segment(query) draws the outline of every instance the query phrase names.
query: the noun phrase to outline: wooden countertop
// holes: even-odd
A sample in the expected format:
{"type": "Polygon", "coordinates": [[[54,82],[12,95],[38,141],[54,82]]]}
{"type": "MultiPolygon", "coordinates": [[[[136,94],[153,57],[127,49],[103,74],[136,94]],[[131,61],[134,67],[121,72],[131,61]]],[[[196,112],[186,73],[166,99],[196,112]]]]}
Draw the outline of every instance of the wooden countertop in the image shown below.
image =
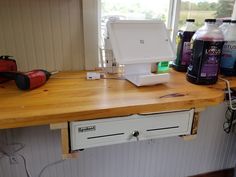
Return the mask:
{"type": "MultiPolygon", "coordinates": [[[[17,89],[13,81],[8,82],[0,85],[0,129],[21,127],[50,124],[74,120],[85,120],[108,117],[127,115],[139,113],[175,110],[205,107],[218,104],[222,102],[224,98],[224,94],[222,90],[225,86],[224,82],[220,81],[217,84],[208,86],[200,86],[192,84],[186,81],[185,74],[171,71],[171,77],[170,82],[164,84],[139,88],[125,80],[105,79],[90,81],[85,80],[85,72],[65,72],[59,73],[53,77],[43,86],[37,89],[30,91],[21,91],[17,89]]],[[[232,86],[236,86],[236,79],[230,78],[232,86]]]]}

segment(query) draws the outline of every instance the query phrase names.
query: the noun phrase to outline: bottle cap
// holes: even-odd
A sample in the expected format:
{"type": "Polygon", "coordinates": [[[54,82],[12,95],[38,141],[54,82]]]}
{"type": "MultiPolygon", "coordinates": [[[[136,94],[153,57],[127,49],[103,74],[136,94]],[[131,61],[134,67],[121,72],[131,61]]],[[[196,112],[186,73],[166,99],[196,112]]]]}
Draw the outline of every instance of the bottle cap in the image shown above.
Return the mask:
{"type": "Polygon", "coordinates": [[[216,19],[205,19],[205,22],[216,22],[216,19]]]}
{"type": "Polygon", "coordinates": [[[195,22],[195,19],[186,19],[186,22],[195,22]]]}

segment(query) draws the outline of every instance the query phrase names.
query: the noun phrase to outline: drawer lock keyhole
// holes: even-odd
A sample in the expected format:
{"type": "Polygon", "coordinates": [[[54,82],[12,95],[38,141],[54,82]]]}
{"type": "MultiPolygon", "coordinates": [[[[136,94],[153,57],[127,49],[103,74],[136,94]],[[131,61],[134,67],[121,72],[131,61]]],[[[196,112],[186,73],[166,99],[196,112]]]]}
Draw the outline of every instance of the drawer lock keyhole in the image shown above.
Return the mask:
{"type": "Polygon", "coordinates": [[[137,141],[139,141],[139,131],[136,130],[132,132],[132,136],[136,138],[137,141]]]}

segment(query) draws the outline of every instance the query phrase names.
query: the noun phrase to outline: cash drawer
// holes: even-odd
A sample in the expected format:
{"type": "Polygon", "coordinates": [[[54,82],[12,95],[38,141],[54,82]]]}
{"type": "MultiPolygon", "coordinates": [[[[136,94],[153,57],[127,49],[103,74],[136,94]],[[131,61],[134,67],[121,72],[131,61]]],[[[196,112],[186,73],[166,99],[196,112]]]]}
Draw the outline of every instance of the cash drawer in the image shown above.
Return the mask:
{"type": "Polygon", "coordinates": [[[84,121],[70,122],[70,135],[71,149],[72,151],[82,149],[99,146],[109,145],[114,144],[140,140],[154,139],[157,138],[175,136],[182,135],[186,135],[190,134],[193,118],[194,110],[187,110],[183,111],[162,113],[149,114],[135,115],[124,117],[109,118],[96,120],[84,121]]]}

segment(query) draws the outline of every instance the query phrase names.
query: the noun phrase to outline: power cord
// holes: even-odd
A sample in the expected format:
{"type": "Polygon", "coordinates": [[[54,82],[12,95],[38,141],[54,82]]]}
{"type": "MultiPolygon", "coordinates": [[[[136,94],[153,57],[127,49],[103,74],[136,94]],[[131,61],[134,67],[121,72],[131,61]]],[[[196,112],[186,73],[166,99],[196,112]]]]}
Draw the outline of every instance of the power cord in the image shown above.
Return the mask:
{"type": "MultiPolygon", "coordinates": [[[[51,72],[52,76],[51,78],[54,79],[84,79],[84,77],[68,77],[56,76],[54,75],[60,72],[58,71],[53,71],[51,72]]],[[[96,74],[100,74],[99,80],[100,79],[102,79],[113,80],[111,79],[116,80],[125,80],[125,78],[123,77],[105,77],[105,73],[99,72],[96,74]]]]}
{"type": "MultiPolygon", "coordinates": [[[[236,111],[230,109],[232,108],[228,107],[227,112],[226,110],[225,117],[226,119],[223,125],[223,128],[226,133],[230,133],[236,119],[236,111]]],[[[236,102],[235,104],[233,100],[233,105],[235,106],[236,104],[236,102]]]]}
{"type": "Polygon", "coordinates": [[[4,149],[4,146],[0,146],[0,153],[2,153],[2,155],[0,158],[2,158],[4,156],[6,156],[10,158],[11,157],[21,150],[25,147],[25,145],[21,143],[13,143],[9,144],[6,144],[4,149]],[[19,146],[19,147],[13,150],[12,151],[10,147],[9,149],[9,145],[11,147],[18,146],[19,146]]]}
{"type": "Polygon", "coordinates": [[[231,89],[230,84],[230,82],[226,79],[220,77],[218,78],[226,83],[226,85],[227,89],[229,98],[229,105],[230,109],[235,111],[236,109],[236,107],[233,107],[232,100],[231,91],[230,87],[231,89]]]}
{"type": "Polygon", "coordinates": [[[18,154],[23,160],[24,164],[25,172],[26,170],[27,177],[32,177],[31,173],[30,173],[28,168],[26,159],[23,155],[19,154],[18,154]]]}
{"type": "Polygon", "coordinates": [[[64,162],[66,160],[62,159],[64,160],[59,160],[49,164],[44,167],[43,167],[38,176],[38,177],[42,177],[43,174],[46,169],[57,164],[64,162]]]}
{"type": "Polygon", "coordinates": [[[26,160],[24,156],[20,154],[17,153],[25,147],[25,145],[21,143],[12,143],[10,144],[6,144],[4,149],[4,146],[0,147],[0,153],[2,153],[2,157],[1,155],[0,159],[4,157],[5,156],[9,158],[9,159],[14,156],[19,156],[23,159],[25,171],[26,171],[27,177],[32,177],[32,176],[29,171],[27,165],[26,160]],[[16,146],[20,146],[14,150],[11,150],[13,149],[8,147],[13,147],[16,146]]]}
{"type": "Polygon", "coordinates": [[[226,83],[226,84],[229,100],[229,105],[227,110],[225,114],[226,121],[225,121],[223,125],[223,129],[226,133],[230,133],[232,128],[235,123],[236,125],[236,101],[232,99],[231,92],[230,82],[226,79],[220,77],[218,78],[226,83]]]}
{"type": "MultiPolygon", "coordinates": [[[[21,143],[10,143],[12,144],[7,144],[3,146],[0,146],[0,155],[1,153],[0,159],[2,159],[4,157],[8,157],[9,159],[13,156],[18,156],[22,158],[24,165],[24,167],[27,177],[34,177],[31,174],[27,164],[27,160],[26,160],[25,156],[19,153],[17,153],[25,147],[25,145],[21,143]],[[12,146],[10,147],[19,146],[18,148],[11,150],[13,149],[8,147],[12,146]]],[[[41,171],[39,173],[38,177],[42,177],[43,174],[46,169],[50,167],[60,163],[66,160],[59,160],[54,162],[53,162],[43,167],[41,171]]]]}

